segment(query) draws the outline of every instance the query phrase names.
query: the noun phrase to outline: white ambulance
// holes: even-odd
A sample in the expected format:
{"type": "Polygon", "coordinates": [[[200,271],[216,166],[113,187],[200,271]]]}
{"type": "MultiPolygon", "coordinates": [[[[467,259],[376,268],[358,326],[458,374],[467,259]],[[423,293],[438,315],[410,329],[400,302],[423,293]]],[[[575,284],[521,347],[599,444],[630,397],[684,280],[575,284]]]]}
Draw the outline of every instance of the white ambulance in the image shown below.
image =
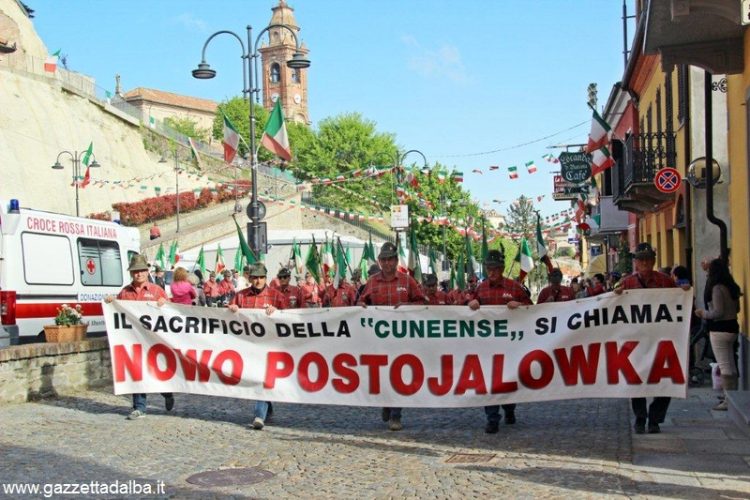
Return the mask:
{"type": "Polygon", "coordinates": [[[101,305],[104,296],[117,293],[130,279],[127,269],[130,257],[140,251],[140,238],[138,229],[124,227],[112,222],[74,217],[42,211],[20,208],[17,200],[0,201],[0,346],[44,340],[43,326],[53,324],[59,307],[63,304],[74,306],[80,303],[89,333],[104,333],[105,327],[101,305]]]}

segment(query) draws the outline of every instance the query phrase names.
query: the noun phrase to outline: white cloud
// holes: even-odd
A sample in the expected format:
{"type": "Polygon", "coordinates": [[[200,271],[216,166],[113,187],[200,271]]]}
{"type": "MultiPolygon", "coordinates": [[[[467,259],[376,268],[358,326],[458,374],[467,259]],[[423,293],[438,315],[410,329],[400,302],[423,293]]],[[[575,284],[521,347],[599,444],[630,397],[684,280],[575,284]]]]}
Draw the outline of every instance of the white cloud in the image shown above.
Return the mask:
{"type": "Polygon", "coordinates": [[[185,12],[176,17],[175,21],[180,24],[185,28],[192,31],[204,32],[208,31],[207,23],[203,20],[188,12],[185,12]]]}
{"type": "Polygon", "coordinates": [[[413,71],[427,78],[446,78],[457,83],[466,83],[470,80],[461,58],[460,50],[455,45],[445,44],[437,48],[430,48],[422,47],[415,37],[407,34],[402,36],[401,40],[408,50],[408,67],[413,71]]]}

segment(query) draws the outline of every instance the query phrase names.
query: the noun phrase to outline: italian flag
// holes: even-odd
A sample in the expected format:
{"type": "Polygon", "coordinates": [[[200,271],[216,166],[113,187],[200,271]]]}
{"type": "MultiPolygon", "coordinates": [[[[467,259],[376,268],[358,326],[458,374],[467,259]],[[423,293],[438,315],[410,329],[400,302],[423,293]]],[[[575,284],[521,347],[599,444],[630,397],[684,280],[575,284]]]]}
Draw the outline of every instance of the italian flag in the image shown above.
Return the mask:
{"type": "Polygon", "coordinates": [[[586,149],[587,152],[592,152],[606,145],[609,141],[611,130],[611,128],[603,118],[594,110],[593,113],[591,128],[586,149]]]}
{"type": "Polygon", "coordinates": [[[537,168],[533,160],[529,162],[527,162],[525,163],[528,173],[531,174],[535,173],[537,170],[537,168]]]}
{"type": "Polygon", "coordinates": [[[229,164],[234,160],[238,149],[239,141],[239,135],[236,129],[226,115],[223,116],[224,122],[224,127],[223,132],[224,136],[223,140],[224,158],[225,162],[229,164]]]}
{"type": "Polygon", "coordinates": [[[60,55],[61,49],[58,49],[56,52],[46,58],[44,65],[44,70],[47,72],[54,73],[56,72],[57,62],[60,55]]]}
{"type": "Polygon", "coordinates": [[[489,168],[490,171],[494,171],[499,169],[499,166],[495,165],[491,166],[489,168]]]}
{"type": "Polygon", "coordinates": [[[437,180],[439,184],[443,184],[446,180],[446,174],[444,171],[440,170],[437,173],[437,180]]]}
{"type": "Polygon", "coordinates": [[[452,180],[457,183],[462,183],[463,181],[463,172],[455,171],[452,174],[452,180]]]}
{"type": "Polygon", "coordinates": [[[478,175],[483,175],[483,171],[480,169],[475,169],[471,171],[473,172],[471,173],[480,174],[478,175]]]}
{"type": "Polygon", "coordinates": [[[223,251],[220,245],[221,244],[217,245],[217,251],[216,256],[215,267],[214,271],[218,274],[222,272],[225,268],[223,253],[223,251]]]}
{"type": "Polygon", "coordinates": [[[277,156],[289,162],[292,157],[286,128],[281,108],[280,100],[277,100],[266,125],[260,144],[277,156]]]}
{"type": "Polygon", "coordinates": [[[406,254],[405,248],[405,244],[403,243],[401,238],[397,239],[398,255],[398,260],[397,271],[404,273],[409,273],[409,261],[406,254]]]}
{"type": "Polygon", "coordinates": [[[592,154],[592,176],[600,173],[614,166],[615,162],[610,153],[608,149],[603,145],[602,147],[596,150],[592,154]]]}
{"type": "Polygon", "coordinates": [[[518,177],[517,167],[515,166],[511,166],[508,168],[510,180],[511,179],[517,179],[518,177]]]}
{"type": "Polygon", "coordinates": [[[515,259],[520,265],[520,270],[518,278],[519,282],[523,282],[526,276],[534,267],[533,256],[529,244],[525,237],[522,237],[518,253],[515,259]]]}

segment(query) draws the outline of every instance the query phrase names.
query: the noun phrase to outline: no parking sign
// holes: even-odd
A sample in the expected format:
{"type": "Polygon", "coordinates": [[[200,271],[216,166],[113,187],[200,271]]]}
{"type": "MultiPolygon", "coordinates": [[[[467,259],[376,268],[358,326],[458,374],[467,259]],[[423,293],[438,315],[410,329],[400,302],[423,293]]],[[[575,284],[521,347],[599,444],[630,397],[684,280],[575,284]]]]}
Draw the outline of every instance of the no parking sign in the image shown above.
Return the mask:
{"type": "Polygon", "coordinates": [[[679,189],[681,182],[681,177],[679,171],[671,167],[667,167],[659,170],[656,175],[654,181],[655,188],[664,193],[674,193],[679,189]]]}

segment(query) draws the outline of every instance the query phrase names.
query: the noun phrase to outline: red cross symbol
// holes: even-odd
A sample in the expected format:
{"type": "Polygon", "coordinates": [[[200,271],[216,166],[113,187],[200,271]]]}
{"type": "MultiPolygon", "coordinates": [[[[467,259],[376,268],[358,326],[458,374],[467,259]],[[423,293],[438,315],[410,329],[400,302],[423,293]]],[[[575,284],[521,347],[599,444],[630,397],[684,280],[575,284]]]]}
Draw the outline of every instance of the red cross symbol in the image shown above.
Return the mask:
{"type": "Polygon", "coordinates": [[[664,193],[673,193],[679,189],[681,182],[681,178],[679,172],[673,168],[668,167],[659,170],[656,175],[654,181],[655,188],[664,193]]]}
{"type": "Polygon", "coordinates": [[[86,263],[86,267],[89,273],[93,275],[95,273],[96,269],[96,265],[93,259],[88,259],[86,263]]]}

